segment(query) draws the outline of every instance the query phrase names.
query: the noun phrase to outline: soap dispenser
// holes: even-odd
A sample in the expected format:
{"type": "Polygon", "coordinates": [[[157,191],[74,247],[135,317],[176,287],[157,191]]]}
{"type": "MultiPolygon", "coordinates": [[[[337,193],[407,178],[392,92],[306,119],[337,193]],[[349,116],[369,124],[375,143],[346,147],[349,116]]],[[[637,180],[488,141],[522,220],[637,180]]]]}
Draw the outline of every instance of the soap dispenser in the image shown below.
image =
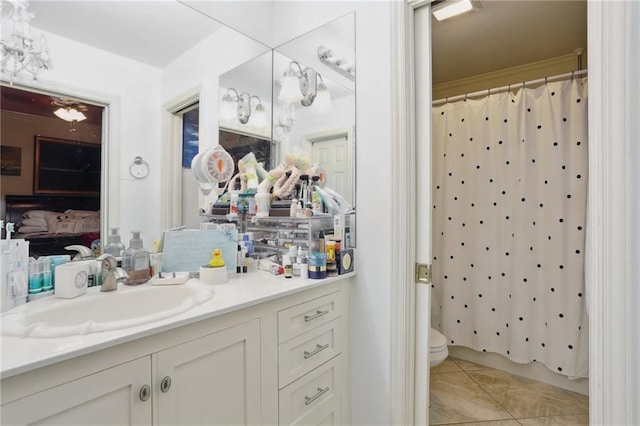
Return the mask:
{"type": "Polygon", "coordinates": [[[132,238],[130,241],[130,246],[122,254],[122,268],[128,273],[129,277],[124,283],[128,285],[137,285],[147,282],[150,278],[150,252],[144,248],[142,239],[140,237],[140,231],[132,231],[132,238]]]}
{"type": "Polygon", "coordinates": [[[125,245],[121,242],[121,238],[118,232],[118,228],[110,228],[110,234],[108,237],[108,242],[105,247],[103,254],[110,254],[117,258],[121,257],[122,253],[125,249],[125,245]]]}

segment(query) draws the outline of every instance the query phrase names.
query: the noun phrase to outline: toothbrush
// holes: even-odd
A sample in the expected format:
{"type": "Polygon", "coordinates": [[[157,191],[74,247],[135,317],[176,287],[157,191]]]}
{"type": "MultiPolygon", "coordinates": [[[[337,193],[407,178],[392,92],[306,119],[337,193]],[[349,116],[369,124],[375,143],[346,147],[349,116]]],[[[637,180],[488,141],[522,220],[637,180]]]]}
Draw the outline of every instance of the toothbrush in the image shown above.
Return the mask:
{"type": "Polygon", "coordinates": [[[7,241],[11,240],[11,235],[14,231],[15,233],[14,223],[8,222],[6,225],[5,229],[6,231],[6,239],[7,241]]]}

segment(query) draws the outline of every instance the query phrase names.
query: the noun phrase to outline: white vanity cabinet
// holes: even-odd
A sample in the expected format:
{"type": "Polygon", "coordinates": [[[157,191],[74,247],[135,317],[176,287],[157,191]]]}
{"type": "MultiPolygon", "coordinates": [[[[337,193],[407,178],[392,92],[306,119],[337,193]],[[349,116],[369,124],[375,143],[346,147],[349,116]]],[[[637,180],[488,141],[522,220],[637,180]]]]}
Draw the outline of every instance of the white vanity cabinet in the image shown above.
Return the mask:
{"type": "Polygon", "coordinates": [[[150,357],[147,356],[50,388],[1,406],[1,425],[47,424],[54,425],[92,425],[96,424],[113,425],[150,425],[152,420],[151,379],[150,357]]]}
{"type": "Polygon", "coordinates": [[[154,386],[154,397],[158,407],[157,414],[157,425],[255,425],[261,423],[260,356],[260,333],[259,320],[256,319],[166,350],[153,355],[156,382],[154,386]]]}
{"type": "Polygon", "coordinates": [[[347,424],[348,408],[348,286],[340,281],[297,292],[181,326],[155,333],[3,379],[0,425],[42,424],[47,425],[204,425],[347,424]]]}
{"type": "Polygon", "coordinates": [[[348,346],[345,327],[343,323],[347,321],[347,310],[342,292],[335,292],[283,310],[278,313],[279,344],[278,349],[279,379],[279,425],[335,425],[348,424],[343,419],[342,406],[347,405],[349,382],[344,370],[346,354],[342,354],[348,346]]]}

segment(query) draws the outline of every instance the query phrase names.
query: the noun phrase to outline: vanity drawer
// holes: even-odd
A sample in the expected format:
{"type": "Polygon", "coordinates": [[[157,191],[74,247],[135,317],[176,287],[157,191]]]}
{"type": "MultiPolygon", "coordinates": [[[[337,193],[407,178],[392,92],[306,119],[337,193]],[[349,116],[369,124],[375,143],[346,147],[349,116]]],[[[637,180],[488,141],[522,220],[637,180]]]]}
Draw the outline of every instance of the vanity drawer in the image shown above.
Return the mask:
{"type": "Polygon", "coordinates": [[[291,338],[299,335],[320,325],[331,321],[341,315],[344,308],[343,303],[343,299],[340,295],[340,291],[300,304],[278,312],[278,338],[279,343],[285,342],[291,338]]]}
{"type": "Polygon", "coordinates": [[[341,369],[343,364],[339,356],[321,366],[287,386],[279,392],[279,411],[280,415],[279,424],[284,425],[341,425],[341,401],[342,387],[339,382],[345,377],[341,369]]]}
{"type": "Polygon", "coordinates": [[[279,345],[279,354],[278,358],[279,374],[279,388],[282,388],[342,352],[343,344],[341,318],[336,318],[335,320],[317,327],[308,332],[279,345]]]}

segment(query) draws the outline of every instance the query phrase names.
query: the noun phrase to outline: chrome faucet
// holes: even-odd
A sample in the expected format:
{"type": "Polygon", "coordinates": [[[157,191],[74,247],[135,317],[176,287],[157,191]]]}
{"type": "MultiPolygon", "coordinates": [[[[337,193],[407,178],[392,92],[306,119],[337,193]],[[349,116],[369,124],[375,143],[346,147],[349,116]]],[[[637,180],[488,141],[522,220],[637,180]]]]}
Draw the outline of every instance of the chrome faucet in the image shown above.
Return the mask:
{"type": "Polygon", "coordinates": [[[118,283],[123,282],[129,277],[127,272],[123,269],[117,266],[117,260],[112,254],[104,254],[96,259],[101,262],[101,274],[102,282],[100,291],[105,292],[117,290],[118,283]]]}

